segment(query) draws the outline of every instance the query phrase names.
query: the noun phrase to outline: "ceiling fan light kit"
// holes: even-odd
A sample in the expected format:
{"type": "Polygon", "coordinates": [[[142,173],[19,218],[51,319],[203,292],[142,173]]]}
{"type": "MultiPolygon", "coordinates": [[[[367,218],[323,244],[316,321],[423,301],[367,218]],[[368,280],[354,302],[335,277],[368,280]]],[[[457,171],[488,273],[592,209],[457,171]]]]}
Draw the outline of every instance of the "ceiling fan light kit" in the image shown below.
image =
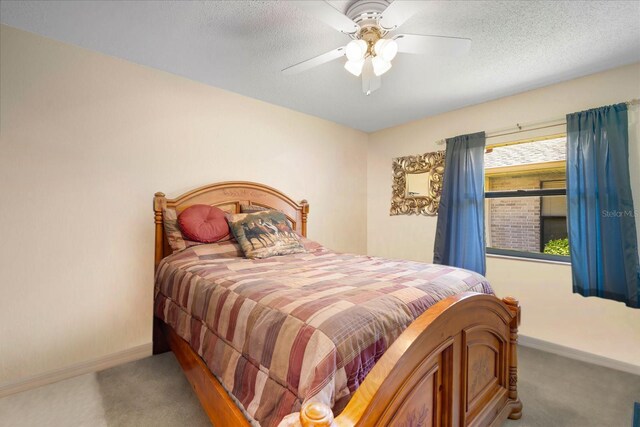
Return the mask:
{"type": "Polygon", "coordinates": [[[307,1],[293,2],[300,8],[346,35],[352,39],[347,45],[289,67],[282,71],[287,74],[298,73],[346,55],[347,59],[344,68],[356,77],[362,77],[362,89],[366,96],[381,87],[380,77],[391,69],[393,60],[398,53],[442,55],[465,55],[470,49],[470,39],[453,37],[425,35],[391,34],[408,19],[428,6],[429,2],[374,0],[360,0],[351,5],[345,15],[325,1],[307,1]]]}

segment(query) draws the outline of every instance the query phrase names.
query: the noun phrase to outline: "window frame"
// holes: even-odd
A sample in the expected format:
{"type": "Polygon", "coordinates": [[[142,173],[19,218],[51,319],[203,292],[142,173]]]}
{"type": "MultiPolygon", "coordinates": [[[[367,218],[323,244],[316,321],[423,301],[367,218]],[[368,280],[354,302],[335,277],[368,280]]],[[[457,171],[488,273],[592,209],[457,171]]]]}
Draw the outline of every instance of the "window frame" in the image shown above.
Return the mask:
{"type": "MultiPolygon", "coordinates": [[[[521,258],[525,260],[533,260],[548,261],[571,264],[571,260],[570,256],[550,254],[522,251],[511,249],[504,249],[485,246],[487,255],[493,255],[504,256],[514,258],[521,258]]],[[[558,188],[519,190],[493,191],[485,191],[484,199],[531,197],[558,196],[566,196],[566,184],[564,188],[558,188]]],[[[495,147],[519,144],[551,139],[557,137],[566,137],[566,133],[559,135],[552,135],[544,137],[493,145],[495,147]]],[[[540,219],[542,222],[542,215],[540,219]]]]}
{"type": "MultiPolygon", "coordinates": [[[[491,191],[485,192],[485,199],[502,198],[527,197],[560,196],[566,196],[566,188],[562,189],[542,189],[520,190],[498,191],[491,191]]],[[[486,246],[486,254],[500,255],[521,258],[554,261],[570,263],[570,256],[521,251],[510,249],[503,249],[486,246]]]]}
{"type": "MultiPolygon", "coordinates": [[[[540,252],[542,253],[544,249],[545,244],[543,239],[545,235],[545,219],[565,219],[565,226],[569,225],[567,216],[549,215],[543,215],[542,213],[544,206],[543,201],[543,197],[540,197],[540,237],[541,235],[540,244],[540,252]]],[[[566,198],[566,175],[564,180],[545,180],[540,182],[541,189],[545,189],[544,187],[545,183],[554,182],[563,182],[565,186],[565,200],[566,198]]]]}

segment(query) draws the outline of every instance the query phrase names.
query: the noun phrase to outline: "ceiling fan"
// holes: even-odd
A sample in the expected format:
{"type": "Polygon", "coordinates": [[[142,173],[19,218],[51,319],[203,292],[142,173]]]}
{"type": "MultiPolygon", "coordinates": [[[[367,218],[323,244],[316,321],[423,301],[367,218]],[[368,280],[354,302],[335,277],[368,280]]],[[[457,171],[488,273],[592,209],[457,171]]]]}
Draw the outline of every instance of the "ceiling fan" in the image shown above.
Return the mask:
{"type": "Polygon", "coordinates": [[[295,74],[345,56],[347,60],[344,66],[346,70],[357,77],[362,76],[362,90],[367,95],[380,88],[382,75],[392,67],[391,62],[398,53],[458,56],[468,53],[472,41],[467,38],[427,35],[405,34],[394,34],[397,28],[430,3],[425,1],[410,1],[396,0],[392,2],[385,0],[357,0],[349,7],[345,15],[325,1],[315,1],[307,0],[293,2],[299,8],[348,36],[352,39],[348,44],[281,70],[286,74],[295,74]]]}

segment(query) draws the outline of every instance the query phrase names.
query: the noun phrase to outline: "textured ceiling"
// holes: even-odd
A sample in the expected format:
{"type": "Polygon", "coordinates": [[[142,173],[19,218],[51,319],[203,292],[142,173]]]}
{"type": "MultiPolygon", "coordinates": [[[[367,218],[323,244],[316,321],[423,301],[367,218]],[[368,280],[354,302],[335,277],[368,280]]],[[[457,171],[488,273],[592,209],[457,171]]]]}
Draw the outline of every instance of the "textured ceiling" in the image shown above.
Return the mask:
{"type": "MultiPolygon", "coordinates": [[[[349,39],[325,24],[308,16],[291,2],[237,1],[202,2],[146,1],[0,1],[0,21],[5,24],[159,69],[366,131],[373,131],[416,119],[631,63],[640,61],[640,1],[431,1],[422,3],[422,11],[401,27],[400,32],[468,37],[473,39],[470,56],[455,59],[399,54],[391,70],[382,77],[382,88],[367,97],[362,93],[359,79],[347,74],[341,59],[297,75],[284,76],[281,69],[345,44],[349,39]]],[[[351,1],[332,1],[334,7],[344,10],[351,1]]]]}

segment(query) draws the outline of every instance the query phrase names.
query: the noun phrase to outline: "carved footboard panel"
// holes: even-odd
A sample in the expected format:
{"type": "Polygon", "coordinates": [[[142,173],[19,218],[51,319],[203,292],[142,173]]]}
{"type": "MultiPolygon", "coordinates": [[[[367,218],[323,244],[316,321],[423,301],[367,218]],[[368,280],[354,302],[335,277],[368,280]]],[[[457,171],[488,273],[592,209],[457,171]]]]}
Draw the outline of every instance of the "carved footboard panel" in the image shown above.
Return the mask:
{"type": "Polygon", "coordinates": [[[520,418],[522,406],[517,395],[517,365],[516,344],[520,310],[517,301],[511,298],[500,300],[490,295],[467,293],[445,299],[434,306],[413,322],[376,364],[356,392],[343,412],[333,422],[330,409],[322,404],[310,403],[301,410],[301,423],[305,426],[412,426],[481,426],[498,425],[508,417],[515,419],[520,418]]]}

